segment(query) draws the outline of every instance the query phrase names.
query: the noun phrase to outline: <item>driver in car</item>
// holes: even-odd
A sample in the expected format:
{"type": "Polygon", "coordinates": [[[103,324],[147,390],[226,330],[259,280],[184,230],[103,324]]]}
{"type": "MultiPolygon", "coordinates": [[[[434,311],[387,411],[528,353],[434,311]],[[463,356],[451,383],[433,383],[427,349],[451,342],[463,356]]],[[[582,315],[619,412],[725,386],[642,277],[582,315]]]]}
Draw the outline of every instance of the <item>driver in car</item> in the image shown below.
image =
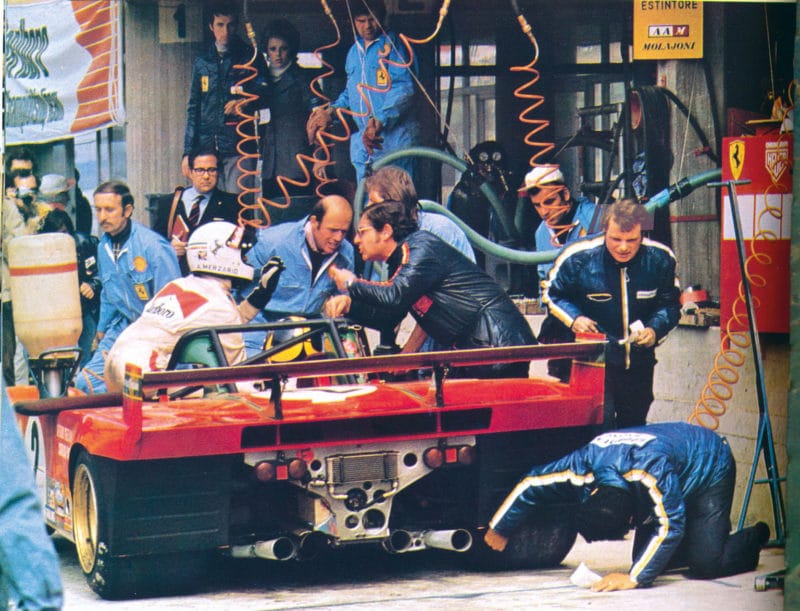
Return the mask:
{"type": "MultiPolygon", "coordinates": [[[[202,326],[243,324],[250,321],[267,303],[275,289],[284,266],[280,258],[271,257],[261,269],[259,279],[245,299],[238,306],[230,293],[235,280],[252,281],[255,270],[242,260],[241,247],[243,228],[229,222],[215,221],[201,226],[192,233],[186,247],[187,261],[191,274],[168,283],[145,305],[142,315],[120,334],[107,355],[105,373],[108,390],[112,392],[122,390],[126,363],[138,365],[145,372],[165,369],[179,338],[188,331],[202,326]]],[[[241,334],[221,334],[220,339],[228,364],[240,363],[246,357],[241,334]]]]}

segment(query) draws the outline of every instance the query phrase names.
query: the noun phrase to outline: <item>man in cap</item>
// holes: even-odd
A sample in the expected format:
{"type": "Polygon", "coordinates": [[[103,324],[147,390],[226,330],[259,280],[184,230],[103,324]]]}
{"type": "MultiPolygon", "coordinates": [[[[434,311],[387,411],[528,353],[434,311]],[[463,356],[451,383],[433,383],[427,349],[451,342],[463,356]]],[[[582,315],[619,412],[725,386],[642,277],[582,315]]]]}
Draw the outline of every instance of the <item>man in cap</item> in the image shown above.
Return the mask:
{"type": "Polygon", "coordinates": [[[41,178],[39,188],[39,201],[49,206],[53,209],[58,209],[66,211],[69,201],[69,190],[76,184],[74,179],[67,180],[64,176],[56,174],[46,174],[41,178]]]}
{"type": "MultiPolygon", "coordinates": [[[[597,207],[586,197],[574,198],[558,165],[539,165],[532,168],[526,175],[518,191],[520,197],[527,196],[542,220],[535,233],[535,247],[537,251],[559,250],[567,244],[584,237],[592,232],[592,223],[597,207]]],[[[549,315],[543,320],[539,335],[539,341],[543,343],[555,343],[573,341],[574,334],[555,318],[549,315]]],[[[548,361],[548,373],[566,382],[569,377],[572,362],[568,359],[554,359],[548,361]]],[[[553,263],[540,263],[537,267],[539,284],[537,293],[541,294],[542,288],[553,263]]]]}
{"type": "MultiPolygon", "coordinates": [[[[527,196],[542,220],[535,233],[535,244],[537,252],[560,249],[566,244],[587,236],[593,232],[592,223],[595,213],[595,204],[585,197],[574,198],[558,165],[537,165],[527,173],[518,191],[520,197],[527,196]]],[[[552,263],[538,264],[539,286],[546,280],[548,272],[552,267],[552,263]]]]}

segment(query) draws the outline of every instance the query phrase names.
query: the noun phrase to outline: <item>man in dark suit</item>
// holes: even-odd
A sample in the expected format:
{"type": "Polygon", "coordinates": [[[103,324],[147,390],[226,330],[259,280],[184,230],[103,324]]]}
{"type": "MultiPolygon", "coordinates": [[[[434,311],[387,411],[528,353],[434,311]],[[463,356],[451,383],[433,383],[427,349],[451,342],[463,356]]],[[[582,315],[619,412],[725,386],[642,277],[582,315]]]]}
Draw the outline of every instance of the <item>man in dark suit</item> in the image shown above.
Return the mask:
{"type": "Polygon", "coordinates": [[[239,204],[235,195],[217,189],[218,176],[220,165],[218,153],[212,149],[202,149],[189,154],[189,165],[192,185],[188,188],[178,187],[168,207],[162,204],[155,230],[169,240],[179,259],[183,276],[189,272],[186,262],[185,250],[189,234],[197,227],[211,221],[227,221],[238,225],[239,204]]]}

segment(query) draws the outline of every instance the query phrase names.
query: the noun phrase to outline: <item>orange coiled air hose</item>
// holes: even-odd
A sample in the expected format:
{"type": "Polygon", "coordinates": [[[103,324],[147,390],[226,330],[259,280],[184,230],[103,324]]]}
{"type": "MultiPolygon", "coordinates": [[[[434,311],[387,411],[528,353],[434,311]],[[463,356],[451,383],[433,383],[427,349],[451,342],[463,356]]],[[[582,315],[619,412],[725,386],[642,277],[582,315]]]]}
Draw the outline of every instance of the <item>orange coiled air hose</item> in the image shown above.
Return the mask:
{"type": "MultiPolygon", "coordinates": [[[[540,140],[538,134],[550,126],[550,120],[535,117],[535,111],[543,105],[545,101],[544,96],[532,91],[540,79],[540,72],[535,68],[539,58],[539,47],[530,25],[517,7],[516,2],[511,2],[517,14],[517,19],[524,33],[529,39],[534,49],[534,57],[526,66],[512,66],[509,71],[528,73],[532,78],[514,90],[514,95],[519,99],[531,102],[518,116],[520,122],[531,127],[524,137],[524,143],[536,150],[529,160],[530,167],[545,166],[549,164],[540,164],[537,160],[551,152],[555,147],[553,142],[540,140]]],[[[560,248],[561,244],[558,238],[572,229],[573,223],[561,224],[550,220],[550,217],[561,218],[560,214],[551,214],[544,222],[553,234],[551,238],[552,245],[556,248],[560,248]]],[[[554,212],[567,212],[571,206],[566,202],[561,205],[554,205],[549,207],[554,212]]],[[[565,187],[561,185],[542,186],[543,191],[552,190],[554,196],[565,187]]],[[[550,193],[545,193],[544,198],[549,197],[550,193]]]]}

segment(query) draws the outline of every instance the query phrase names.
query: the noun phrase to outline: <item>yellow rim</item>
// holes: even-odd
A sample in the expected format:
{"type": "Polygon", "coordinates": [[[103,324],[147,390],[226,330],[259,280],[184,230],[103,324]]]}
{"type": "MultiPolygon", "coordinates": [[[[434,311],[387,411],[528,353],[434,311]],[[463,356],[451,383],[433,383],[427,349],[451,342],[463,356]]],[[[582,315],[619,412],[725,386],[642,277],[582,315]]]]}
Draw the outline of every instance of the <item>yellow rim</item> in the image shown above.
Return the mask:
{"type": "Polygon", "coordinates": [[[97,553],[97,508],[95,490],[92,475],[86,465],[80,464],[76,471],[73,482],[73,531],[78,558],[84,573],[88,574],[94,569],[97,553]]]}

